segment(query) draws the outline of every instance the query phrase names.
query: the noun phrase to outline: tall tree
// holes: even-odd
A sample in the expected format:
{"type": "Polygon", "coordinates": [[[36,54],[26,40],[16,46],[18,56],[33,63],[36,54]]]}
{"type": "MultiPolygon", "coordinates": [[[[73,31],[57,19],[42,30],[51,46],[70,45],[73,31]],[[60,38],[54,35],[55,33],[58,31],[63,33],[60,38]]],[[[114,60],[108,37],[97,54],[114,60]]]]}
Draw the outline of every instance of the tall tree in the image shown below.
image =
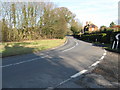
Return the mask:
{"type": "Polygon", "coordinates": [[[67,23],[70,23],[72,19],[74,19],[76,15],[71,12],[68,8],[64,7],[60,7],[60,10],[61,12],[64,16],[67,23]]]}
{"type": "Polygon", "coordinates": [[[78,21],[74,19],[71,21],[71,30],[73,33],[73,35],[78,35],[82,29],[82,24],[78,21]]]}
{"type": "Polygon", "coordinates": [[[12,22],[15,29],[16,23],[16,8],[14,2],[11,6],[11,10],[12,22]]]}
{"type": "MultiPolygon", "coordinates": [[[[1,8],[2,16],[3,22],[2,20],[3,26],[2,24],[3,37],[5,37],[3,41],[13,41],[28,40],[44,38],[64,38],[64,37],[66,34],[68,27],[68,23],[70,24],[75,17],[75,15],[68,9],[64,7],[59,7],[58,9],[54,3],[48,2],[32,3],[34,2],[18,3],[14,3],[8,2],[10,3],[3,3],[3,7],[1,8]]],[[[77,30],[78,30],[79,25],[78,22],[76,25],[72,25],[77,27],[76,31],[77,30]]]]}

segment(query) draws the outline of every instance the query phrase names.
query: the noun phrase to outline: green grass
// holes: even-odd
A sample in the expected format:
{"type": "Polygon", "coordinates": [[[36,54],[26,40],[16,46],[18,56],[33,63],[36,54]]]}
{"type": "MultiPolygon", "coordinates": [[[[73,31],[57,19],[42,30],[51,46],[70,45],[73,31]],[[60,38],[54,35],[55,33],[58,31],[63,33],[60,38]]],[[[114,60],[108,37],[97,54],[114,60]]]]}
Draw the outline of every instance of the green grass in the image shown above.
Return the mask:
{"type": "Polygon", "coordinates": [[[2,53],[2,57],[10,56],[24,54],[29,53],[36,52],[49,49],[55,47],[56,47],[63,44],[66,40],[66,38],[62,39],[53,39],[39,40],[30,41],[16,42],[11,42],[1,43],[0,46],[0,53],[2,53]]]}

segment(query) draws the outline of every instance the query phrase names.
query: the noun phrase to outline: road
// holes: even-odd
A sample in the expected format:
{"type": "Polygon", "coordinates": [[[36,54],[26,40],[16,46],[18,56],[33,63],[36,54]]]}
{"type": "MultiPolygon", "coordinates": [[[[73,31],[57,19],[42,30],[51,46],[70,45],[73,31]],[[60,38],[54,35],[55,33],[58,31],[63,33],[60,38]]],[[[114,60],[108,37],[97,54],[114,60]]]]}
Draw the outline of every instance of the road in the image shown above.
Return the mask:
{"type": "MultiPolygon", "coordinates": [[[[74,75],[79,72],[86,69],[98,60],[100,59],[104,52],[104,51],[102,48],[93,46],[91,43],[87,43],[76,39],[70,36],[66,37],[68,38],[67,43],[66,43],[62,46],[55,49],[48,50],[36,53],[22,55],[14,56],[3,58],[2,63],[2,84],[3,88],[43,88],[54,87],[57,85],[58,85],[65,80],[70,78],[73,74],[74,75]]],[[[74,88],[83,87],[78,85],[71,80],[58,87],[70,88],[74,88]]]]}

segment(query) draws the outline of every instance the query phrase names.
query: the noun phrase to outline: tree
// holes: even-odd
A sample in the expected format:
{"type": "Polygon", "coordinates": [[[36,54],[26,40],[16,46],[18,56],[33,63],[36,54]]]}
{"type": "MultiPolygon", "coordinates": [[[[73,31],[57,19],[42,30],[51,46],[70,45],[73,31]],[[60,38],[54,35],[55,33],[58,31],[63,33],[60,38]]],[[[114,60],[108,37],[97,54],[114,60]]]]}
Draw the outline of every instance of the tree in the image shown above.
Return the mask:
{"type": "Polygon", "coordinates": [[[111,28],[111,27],[115,26],[115,23],[113,22],[111,22],[109,27],[111,28]]]}
{"type": "MultiPolygon", "coordinates": [[[[2,3],[3,8],[0,8],[0,13],[2,12],[2,32],[4,34],[2,34],[4,38],[3,41],[13,41],[30,40],[44,38],[64,38],[68,30],[68,24],[69,24],[74,20],[75,16],[70,10],[64,7],[59,7],[58,9],[54,3],[50,2],[43,2],[37,3],[31,2],[19,3],[6,2],[2,3]]],[[[78,32],[80,27],[79,23],[72,24],[73,28],[72,29],[74,33],[78,32]]]]}
{"type": "Polygon", "coordinates": [[[64,16],[67,23],[70,23],[72,19],[74,19],[76,15],[71,12],[68,8],[64,7],[61,7],[59,8],[61,12],[64,16]]]}
{"type": "Polygon", "coordinates": [[[107,27],[103,25],[103,26],[100,27],[100,31],[106,31],[107,27]]]}
{"type": "Polygon", "coordinates": [[[82,29],[82,24],[78,21],[73,19],[71,22],[71,30],[73,33],[73,35],[78,35],[82,29]]]}
{"type": "Polygon", "coordinates": [[[11,10],[12,22],[15,29],[16,23],[16,8],[14,2],[11,6],[11,10]]]}
{"type": "Polygon", "coordinates": [[[2,25],[2,31],[1,29],[2,35],[2,41],[8,41],[7,37],[8,35],[8,29],[5,19],[2,19],[1,25],[2,23],[1,27],[2,25]]]}

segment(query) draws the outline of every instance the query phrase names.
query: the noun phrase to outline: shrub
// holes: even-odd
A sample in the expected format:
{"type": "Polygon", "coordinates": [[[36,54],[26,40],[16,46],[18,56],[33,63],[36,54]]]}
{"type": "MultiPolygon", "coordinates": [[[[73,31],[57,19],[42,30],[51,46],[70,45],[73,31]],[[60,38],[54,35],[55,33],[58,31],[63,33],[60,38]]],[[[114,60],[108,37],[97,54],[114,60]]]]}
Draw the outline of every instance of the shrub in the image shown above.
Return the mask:
{"type": "Polygon", "coordinates": [[[110,31],[105,31],[107,32],[102,33],[104,32],[96,32],[88,34],[83,34],[80,38],[80,39],[91,42],[98,42],[102,43],[111,44],[115,39],[115,34],[116,36],[119,32],[120,34],[120,31],[116,32],[110,31]]]}

